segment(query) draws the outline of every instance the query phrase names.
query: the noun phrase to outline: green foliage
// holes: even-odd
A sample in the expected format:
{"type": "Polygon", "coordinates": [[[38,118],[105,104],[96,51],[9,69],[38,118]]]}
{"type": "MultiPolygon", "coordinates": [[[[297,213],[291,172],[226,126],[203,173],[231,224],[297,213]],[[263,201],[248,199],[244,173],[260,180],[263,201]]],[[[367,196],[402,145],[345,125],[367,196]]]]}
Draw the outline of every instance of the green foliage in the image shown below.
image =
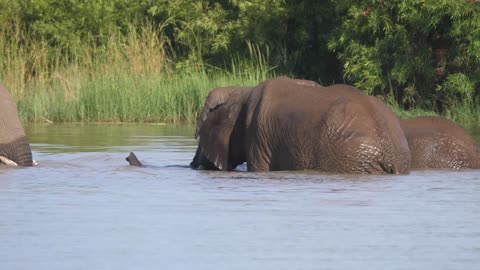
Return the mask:
{"type": "Polygon", "coordinates": [[[448,108],[450,101],[453,97],[471,99],[480,88],[480,5],[474,1],[394,0],[390,1],[378,0],[365,0],[359,1],[343,0],[337,2],[337,12],[341,17],[341,25],[337,28],[329,43],[329,48],[337,53],[343,64],[346,80],[369,93],[382,94],[391,94],[399,101],[408,107],[423,105],[433,109],[448,108]]]}
{"type": "Polygon", "coordinates": [[[201,72],[178,74],[173,77],[145,76],[135,76],[131,74],[111,73],[93,78],[81,75],[76,82],[78,88],[65,92],[65,80],[55,80],[49,85],[35,85],[36,91],[32,94],[19,99],[18,107],[22,120],[33,121],[71,122],[81,121],[104,122],[187,122],[194,123],[198,113],[203,106],[204,100],[209,91],[219,85],[245,85],[251,86],[257,84],[259,78],[242,74],[224,73],[220,72],[201,72]]]}
{"type": "Polygon", "coordinates": [[[97,48],[103,48],[108,42],[109,34],[121,32],[124,36],[129,32],[129,28],[132,24],[139,28],[146,23],[155,26],[158,36],[166,40],[166,49],[179,68],[191,67],[200,64],[205,64],[228,67],[230,57],[247,57],[250,52],[248,42],[270,50],[272,56],[269,65],[281,67],[285,72],[299,73],[302,77],[321,78],[328,84],[334,80],[337,69],[331,67],[331,62],[336,60],[328,50],[325,44],[335,19],[332,15],[334,9],[333,4],[328,1],[320,4],[312,0],[268,0],[224,1],[202,0],[113,0],[109,1],[99,0],[84,1],[80,0],[0,0],[3,6],[8,6],[8,12],[0,16],[0,23],[9,21],[13,18],[18,18],[17,27],[21,27],[22,37],[17,38],[17,42],[31,38],[44,42],[51,47],[62,50],[66,57],[74,56],[84,49],[86,39],[97,48]]]}
{"type": "MultiPolygon", "coordinates": [[[[28,111],[23,115],[27,119],[39,119],[40,115],[61,120],[61,113],[66,113],[64,119],[111,119],[127,119],[126,115],[133,112],[132,121],[154,121],[152,117],[141,114],[135,102],[148,102],[155,98],[165,99],[161,106],[168,107],[167,101],[175,102],[174,115],[166,117],[158,110],[151,114],[167,121],[175,119],[189,119],[193,106],[179,105],[180,100],[166,95],[158,96],[153,83],[162,85],[165,78],[182,80],[187,73],[199,80],[190,80],[189,89],[197,89],[195,85],[204,81],[222,82],[213,78],[228,77],[227,82],[255,82],[276,74],[286,74],[300,78],[314,79],[324,85],[335,83],[346,83],[354,85],[369,94],[383,96],[401,114],[406,108],[415,114],[432,111],[454,118],[459,114],[468,115],[476,113],[480,96],[480,2],[471,0],[450,1],[446,0],[325,0],[109,0],[0,0],[0,77],[3,83],[12,87],[21,107],[28,111]],[[130,87],[146,99],[121,97],[117,95],[128,95],[130,87]],[[111,102],[101,99],[102,95],[114,95],[111,102]],[[102,109],[91,104],[102,104],[111,107],[102,109]],[[69,113],[62,106],[75,109],[76,113],[69,113]],[[183,115],[176,108],[187,110],[183,115]]],[[[204,89],[194,94],[202,97],[204,89]]]]}
{"type": "Polygon", "coordinates": [[[49,0],[25,0],[18,1],[19,11],[22,23],[25,27],[26,32],[31,33],[52,45],[65,48],[78,48],[83,45],[82,42],[87,37],[93,36],[99,44],[107,38],[106,34],[111,31],[121,29],[125,30],[125,27],[131,18],[134,7],[126,9],[119,10],[120,6],[126,7],[126,3],[132,1],[120,0],[111,1],[97,0],[88,1],[76,0],[67,0],[63,1],[49,0]]]}
{"type": "Polygon", "coordinates": [[[231,61],[236,65],[232,72],[203,65],[176,71],[165,54],[165,41],[157,35],[152,24],[136,28],[132,25],[128,26],[125,36],[117,31],[109,32],[102,48],[96,48],[94,39],[84,40],[84,49],[71,56],[72,61],[65,61],[64,52],[49,47],[45,42],[33,42],[22,44],[7,42],[6,33],[0,31],[0,56],[0,77],[3,83],[16,99],[21,119],[29,121],[93,121],[98,122],[115,121],[168,122],[194,122],[198,111],[202,108],[205,96],[212,89],[220,85],[256,85],[259,81],[267,79],[272,73],[267,64],[268,54],[263,55],[263,48],[250,43],[250,52],[248,58],[231,61]]]}
{"type": "Polygon", "coordinates": [[[461,73],[454,73],[448,75],[445,82],[441,87],[440,90],[444,92],[448,95],[454,97],[459,96],[463,100],[471,101],[474,91],[475,91],[474,84],[467,76],[461,73]]]}

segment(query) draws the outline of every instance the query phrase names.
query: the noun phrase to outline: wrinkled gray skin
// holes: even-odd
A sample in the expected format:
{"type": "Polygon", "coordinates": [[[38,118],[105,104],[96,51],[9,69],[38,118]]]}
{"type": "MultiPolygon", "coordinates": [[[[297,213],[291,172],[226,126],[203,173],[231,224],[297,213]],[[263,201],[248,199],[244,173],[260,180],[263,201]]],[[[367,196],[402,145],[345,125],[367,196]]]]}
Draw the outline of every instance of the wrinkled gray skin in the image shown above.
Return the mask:
{"type": "Polygon", "coordinates": [[[399,120],[408,142],[412,157],[412,169],[454,169],[458,170],[463,169],[480,169],[480,147],[470,135],[461,127],[452,121],[439,117],[418,117],[416,118],[399,120]]]}
{"type": "Polygon", "coordinates": [[[14,162],[20,166],[31,166],[33,165],[31,149],[23,128],[18,117],[16,104],[7,90],[0,84],[0,156],[4,157],[14,162]]]}
{"type": "Polygon", "coordinates": [[[314,170],[330,173],[365,174],[407,174],[410,169],[410,154],[407,142],[398,121],[391,111],[380,100],[368,96],[357,89],[346,85],[336,85],[323,88],[312,82],[294,80],[284,77],[279,77],[262,83],[253,88],[239,87],[225,87],[212,90],[208,96],[197,124],[196,138],[199,145],[193,160],[190,164],[192,168],[230,170],[247,161],[248,171],[303,170],[314,170]]]}

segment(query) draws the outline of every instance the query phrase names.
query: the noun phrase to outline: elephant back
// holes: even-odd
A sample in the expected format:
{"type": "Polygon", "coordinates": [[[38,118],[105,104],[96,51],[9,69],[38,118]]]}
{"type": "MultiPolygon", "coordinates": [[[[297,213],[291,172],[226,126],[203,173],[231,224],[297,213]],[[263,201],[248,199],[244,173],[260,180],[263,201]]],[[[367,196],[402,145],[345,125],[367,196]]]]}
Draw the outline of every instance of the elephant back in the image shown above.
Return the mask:
{"type": "Polygon", "coordinates": [[[261,84],[249,98],[247,113],[247,121],[249,144],[253,146],[250,150],[247,165],[249,170],[317,170],[334,173],[392,173],[399,174],[408,173],[410,169],[410,157],[408,145],[396,118],[382,102],[373,100],[356,88],[346,85],[337,85],[326,87],[320,87],[296,82],[287,78],[278,78],[261,84]]]}
{"type": "Polygon", "coordinates": [[[467,131],[453,121],[441,117],[433,116],[419,117],[411,119],[404,119],[400,120],[401,126],[405,133],[412,153],[412,167],[417,169],[420,168],[448,168],[452,169],[475,168],[480,168],[480,155],[476,141],[467,131]]]}
{"type": "MultiPolygon", "coordinates": [[[[372,171],[377,173],[406,174],[410,173],[411,160],[411,156],[407,141],[399,122],[395,115],[385,103],[375,97],[369,96],[360,90],[352,86],[343,84],[337,84],[322,89],[336,93],[332,96],[337,96],[337,100],[346,99],[345,109],[339,108],[332,112],[330,118],[340,120],[337,124],[339,130],[346,130],[348,126],[349,132],[336,132],[335,136],[344,133],[348,134],[351,133],[357,135],[351,136],[352,140],[356,140],[357,148],[355,156],[355,160],[360,162],[360,167],[369,172],[372,171]]],[[[351,146],[347,140],[346,145],[351,146]]]]}

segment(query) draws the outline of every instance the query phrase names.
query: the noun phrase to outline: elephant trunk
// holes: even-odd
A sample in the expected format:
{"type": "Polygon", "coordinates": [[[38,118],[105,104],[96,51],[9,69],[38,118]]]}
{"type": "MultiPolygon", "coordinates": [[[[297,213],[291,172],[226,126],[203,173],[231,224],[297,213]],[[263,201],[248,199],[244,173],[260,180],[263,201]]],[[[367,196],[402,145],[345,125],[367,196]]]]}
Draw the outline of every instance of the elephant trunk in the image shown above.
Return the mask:
{"type": "Polygon", "coordinates": [[[143,167],[143,164],[141,163],[133,152],[130,152],[129,156],[126,159],[126,161],[128,161],[130,165],[134,166],[143,167]]]}
{"type": "Polygon", "coordinates": [[[195,155],[191,163],[190,162],[190,167],[193,169],[199,169],[212,170],[217,169],[213,163],[214,162],[209,161],[206,157],[202,152],[200,148],[201,147],[198,147],[195,155]]]}
{"type": "Polygon", "coordinates": [[[15,162],[20,166],[33,166],[32,154],[30,146],[26,137],[22,137],[17,139],[10,143],[0,144],[0,156],[3,156],[15,162]]]}

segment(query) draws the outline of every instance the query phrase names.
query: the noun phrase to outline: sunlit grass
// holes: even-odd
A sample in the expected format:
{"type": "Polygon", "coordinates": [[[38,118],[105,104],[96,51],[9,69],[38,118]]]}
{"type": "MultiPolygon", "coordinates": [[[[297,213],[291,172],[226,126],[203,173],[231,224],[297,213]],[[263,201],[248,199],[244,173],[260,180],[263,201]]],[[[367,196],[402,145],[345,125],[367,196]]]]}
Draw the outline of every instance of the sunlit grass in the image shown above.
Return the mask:
{"type": "Polygon", "coordinates": [[[272,70],[266,66],[266,59],[259,48],[252,45],[251,55],[245,57],[242,61],[232,60],[232,67],[228,69],[200,65],[177,68],[171,60],[167,59],[165,49],[165,41],[158,37],[152,27],[147,25],[138,31],[133,26],[126,37],[112,33],[106,45],[97,49],[92,41],[85,40],[85,47],[76,49],[66,55],[60,51],[52,49],[42,42],[31,39],[29,44],[20,45],[4,33],[0,38],[0,79],[17,101],[20,118],[25,121],[42,121],[57,122],[80,121],[111,122],[119,121],[138,122],[193,122],[201,109],[206,95],[215,87],[231,85],[236,86],[256,85],[260,81],[272,76],[272,70]]]}
{"type": "Polygon", "coordinates": [[[388,97],[383,101],[390,107],[397,117],[402,118],[411,118],[423,116],[440,116],[445,117],[465,126],[480,126],[480,98],[473,100],[459,100],[452,104],[449,110],[442,115],[439,114],[431,110],[427,110],[419,107],[406,110],[401,107],[397,102],[388,97]]]}
{"type": "Polygon", "coordinates": [[[201,110],[205,98],[209,91],[216,87],[226,85],[254,85],[259,82],[249,77],[234,76],[218,72],[213,74],[199,73],[188,73],[176,75],[172,77],[164,76],[141,76],[123,75],[99,77],[92,80],[80,80],[78,89],[69,96],[65,94],[64,88],[61,83],[49,84],[48,88],[31,89],[34,95],[26,95],[19,99],[18,106],[21,118],[28,121],[37,121],[41,120],[57,122],[70,121],[93,121],[97,122],[112,121],[157,122],[191,122],[195,120],[197,113],[201,110]]]}
{"type": "Polygon", "coordinates": [[[480,97],[472,100],[461,101],[457,101],[445,115],[456,122],[471,126],[480,126],[480,97]]]}
{"type": "MultiPolygon", "coordinates": [[[[95,122],[194,122],[208,92],[218,86],[253,86],[266,79],[275,76],[275,67],[270,66],[270,51],[268,47],[247,42],[248,55],[235,55],[229,59],[225,59],[225,67],[213,67],[202,64],[194,65],[180,65],[166,55],[168,41],[156,32],[153,26],[147,24],[141,27],[131,27],[126,35],[113,32],[109,34],[108,42],[102,47],[96,47],[93,37],[84,41],[84,46],[64,51],[47,46],[43,41],[32,38],[16,29],[12,32],[0,32],[0,79],[17,101],[20,116],[23,121],[72,122],[82,121],[95,122]]],[[[480,125],[480,100],[459,102],[446,112],[445,116],[465,125],[480,125]]],[[[404,110],[395,102],[387,98],[386,102],[399,117],[406,118],[436,114],[431,111],[422,109],[404,110]]]]}

